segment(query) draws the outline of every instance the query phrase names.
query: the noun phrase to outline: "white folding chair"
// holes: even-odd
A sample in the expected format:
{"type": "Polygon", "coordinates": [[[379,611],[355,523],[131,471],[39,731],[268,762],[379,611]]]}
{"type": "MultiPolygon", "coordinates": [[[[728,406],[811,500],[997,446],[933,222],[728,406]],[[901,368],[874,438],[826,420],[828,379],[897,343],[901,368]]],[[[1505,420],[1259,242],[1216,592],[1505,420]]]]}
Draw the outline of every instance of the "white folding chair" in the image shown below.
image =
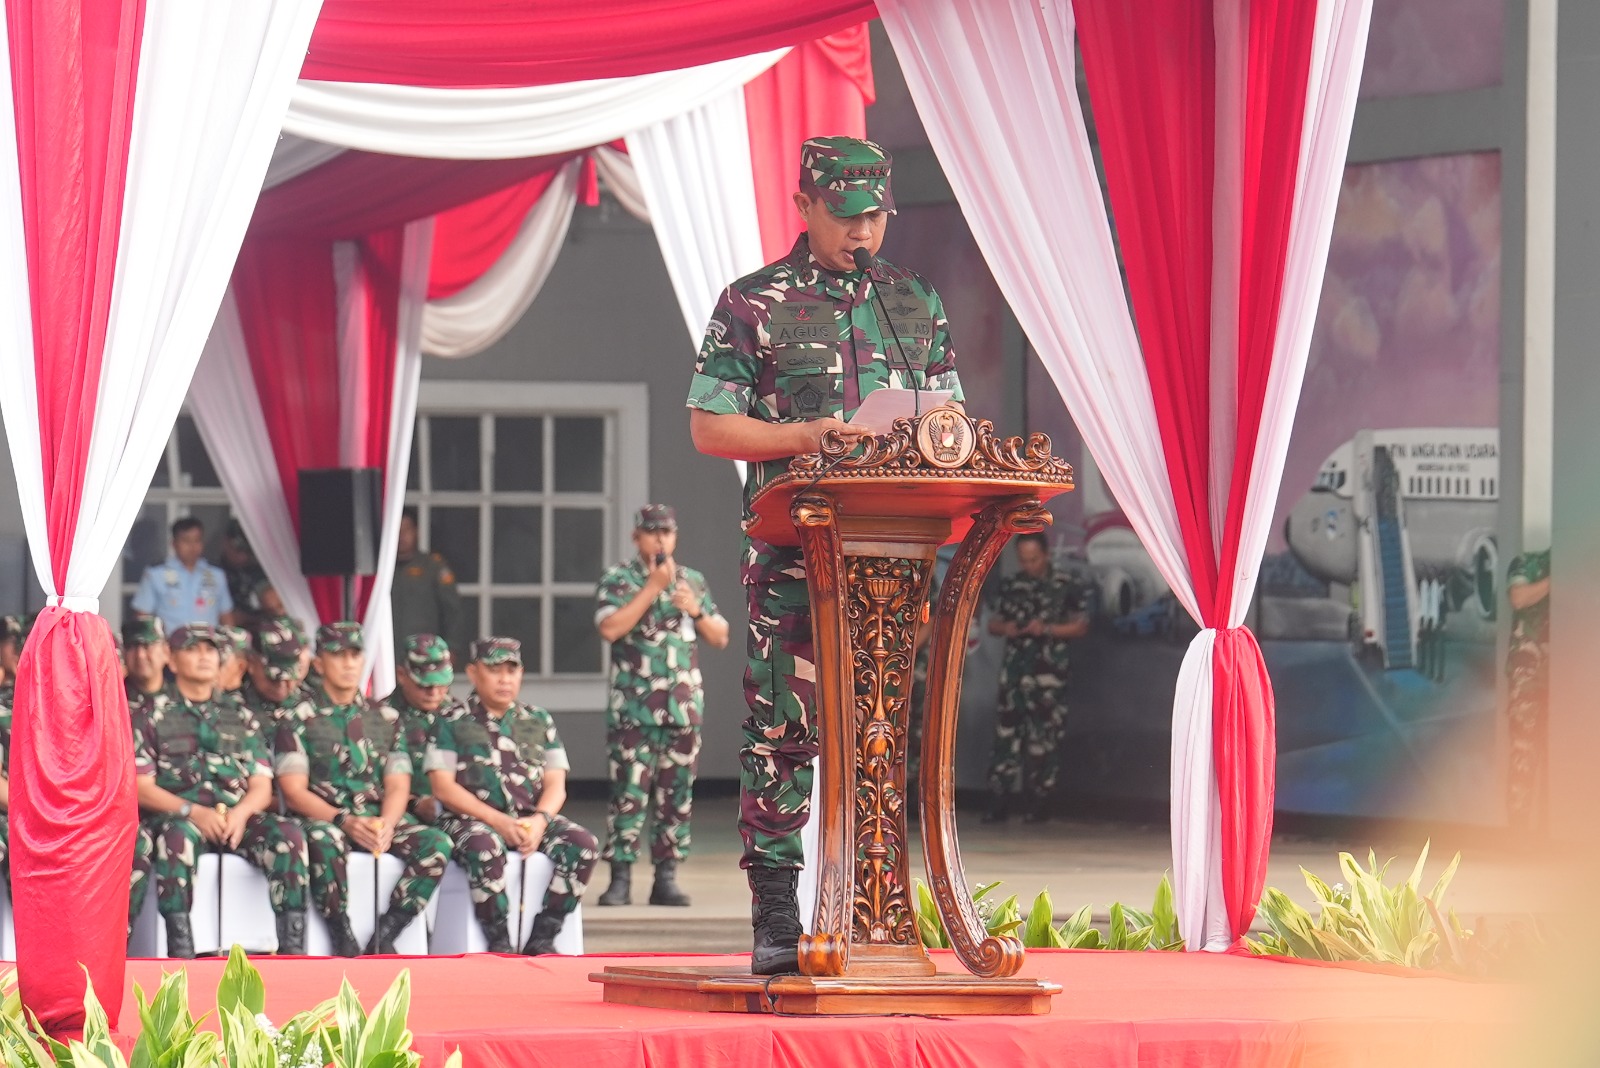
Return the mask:
{"type": "MultiPolygon", "coordinates": [[[[452,862],[447,868],[436,896],[440,901],[438,917],[433,930],[432,950],[433,954],[451,954],[487,951],[487,941],[473,911],[470,889],[464,869],[452,862]]],[[[527,858],[514,852],[507,859],[507,893],[510,900],[510,934],[514,949],[520,949],[531,933],[533,920],[539,912],[554,872],[553,862],[545,854],[536,852],[527,858]]],[[[581,955],[583,951],[582,912],[581,905],[569,916],[554,943],[562,955],[581,955]]]]}
{"type": "MultiPolygon", "coordinates": [[[[266,874],[240,855],[206,852],[199,856],[194,880],[190,919],[195,951],[200,955],[222,952],[237,943],[250,952],[274,952],[277,947],[276,926],[266,874]]],[[[135,920],[129,943],[129,954],[136,957],[167,957],[167,927],[156,906],[157,892],[153,877],[141,913],[135,920]]]]}
{"type": "MultiPolygon", "coordinates": [[[[387,908],[390,895],[404,872],[404,865],[398,857],[388,853],[378,857],[352,850],[347,857],[348,892],[347,911],[353,933],[364,948],[371,938],[382,910],[387,908]],[[377,899],[374,898],[374,878],[377,882],[377,899]]],[[[429,951],[429,928],[437,915],[439,894],[437,890],[424,909],[395,940],[396,953],[407,955],[427,955],[429,951]]],[[[308,955],[333,955],[333,944],[324,920],[313,909],[308,911],[306,945],[308,955]]]]}

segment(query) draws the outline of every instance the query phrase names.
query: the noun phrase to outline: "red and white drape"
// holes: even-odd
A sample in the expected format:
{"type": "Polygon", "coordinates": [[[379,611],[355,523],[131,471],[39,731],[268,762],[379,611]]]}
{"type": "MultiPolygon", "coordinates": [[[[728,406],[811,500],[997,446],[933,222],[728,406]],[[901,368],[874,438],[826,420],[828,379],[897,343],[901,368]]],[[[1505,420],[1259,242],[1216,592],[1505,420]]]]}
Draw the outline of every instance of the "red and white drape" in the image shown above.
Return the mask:
{"type": "Polygon", "coordinates": [[[191,0],[147,0],[140,4],[75,0],[6,4],[0,108],[0,293],[9,343],[0,346],[0,374],[11,384],[0,400],[36,572],[49,597],[24,651],[19,673],[9,771],[12,888],[22,995],[47,1028],[79,1026],[86,971],[114,1023],[121,999],[128,877],[135,819],[130,728],[110,631],[95,611],[180,405],[250,215],[320,5],[313,0],[220,5],[191,0]]]}
{"type": "Polygon", "coordinates": [[[1174,871],[1180,921],[1190,948],[1228,949],[1249,926],[1264,879],[1271,831],[1275,751],[1272,691],[1257,643],[1243,624],[1265,543],[1305,364],[1359,79],[1371,0],[1150,0],[1076,0],[1071,7],[1015,0],[976,5],[953,0],[880,0],[878,5],[933,143],[996,278],[1053,378],[1114,494],[1180,602],[1204,627],[1185,657],[1174,705],[1172,784],[1174,871]],[[1077,96],[1073,60],[1075,12],[1135,315],[1129,316],[1077,96]]]}

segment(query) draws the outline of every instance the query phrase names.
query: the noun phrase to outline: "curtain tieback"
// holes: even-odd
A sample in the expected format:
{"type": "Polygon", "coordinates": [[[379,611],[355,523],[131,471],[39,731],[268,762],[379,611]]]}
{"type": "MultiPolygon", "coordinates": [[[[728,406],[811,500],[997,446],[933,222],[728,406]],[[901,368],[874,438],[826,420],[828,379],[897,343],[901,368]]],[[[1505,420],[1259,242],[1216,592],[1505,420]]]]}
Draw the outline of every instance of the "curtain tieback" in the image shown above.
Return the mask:
{"type": "Polygon", "coordinates": [[[60,607],[69,611],[99,614],[99,597],[51,595],[47,599],[47,607],[60,607]]]}

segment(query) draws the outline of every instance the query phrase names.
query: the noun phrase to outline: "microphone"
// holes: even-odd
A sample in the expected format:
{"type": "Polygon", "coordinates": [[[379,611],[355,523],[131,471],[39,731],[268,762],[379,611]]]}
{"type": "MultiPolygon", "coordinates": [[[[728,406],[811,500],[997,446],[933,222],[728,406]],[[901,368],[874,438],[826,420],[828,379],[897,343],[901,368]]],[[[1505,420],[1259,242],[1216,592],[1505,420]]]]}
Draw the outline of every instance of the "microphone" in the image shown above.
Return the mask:
{"type": "MultiPolygon", "coordinates": [[[[872,290],[889,331],[893,338],[908,380],[914,393],[914,417],[920,417],[920,397],[921,387],[905,353],[898,332],[895,328],[877,285],[873,283],[872,290]]],[[[874,256],[864,247],[857,247],[852,252],[852,257],[857,270],[865,274],[874,263],[874,256]]]]}

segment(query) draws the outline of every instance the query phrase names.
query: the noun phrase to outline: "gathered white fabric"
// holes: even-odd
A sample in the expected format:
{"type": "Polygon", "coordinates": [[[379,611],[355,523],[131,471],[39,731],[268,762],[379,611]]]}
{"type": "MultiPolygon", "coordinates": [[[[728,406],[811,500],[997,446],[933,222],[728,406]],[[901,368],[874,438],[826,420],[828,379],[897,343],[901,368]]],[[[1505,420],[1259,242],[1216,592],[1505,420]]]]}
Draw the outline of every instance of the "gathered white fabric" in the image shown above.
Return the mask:
{"type": "Polygon", "coordinates": [[[319,620],[308,583],[300,571],[298,538],[290,518],[274,450],[264,418],[232,289],[225,296],[189,390],[189,410],[251,547],[289,615],[315,627],[319,620]]]}
{"type": "Polygon", "coordinates": [[[216,4],[195,0],[149,0],[145,13],[110,316],[74,541],[63,590],[56,591],[46,534],[32,331],[9,70],[0,73],[0,136],[9,137],[10,149],[0,152],[0,299],[9,302],[7,345],[0,345],[0,375],[14,385],[0,396],[34,567],[46,591],[68,605],[97,604],[143,501],[152,471],[163,450],[224,292],[230,266],[239,251],[321,0],[282,0],[248,5],[216,4]]]}
{"type": "Polygon", "coordinates": [[[635,167],[628,154],[606,145],[597,146],[591,155],[595,163],[599,180],[625,210],[638,219],[645,222],[650,222],[649,212],[635,167]]]}
{"type": "Polygon", "coordinates": [[[281,134],[275,146],[273,154],[262,188],[268,189],[315,169],[346,151],[343,147],[310,140],[288,134],[281,134]]]}
{"type": "Polygon", "coordinates": [[[524,314],[546,282],[564,244],[576,206],[581,161],[575,159],[564,165],[526,216],[511,244],[497,261],[476,281],[454,294],[427,302],[421,325],[421,348],[429,355],[448,358],[463,358],[483,352],[507,333],[524,314]]]}
{"type": "Polygon", "coordinates": [[[640,128],[700,106],[762,73],[788,52],[788,48],[677,70],[627,77],[534,86],[487,89],[460,89],[345,82],[301,81],[296,87],[283,128],[286,133],[346,148],[408,156],[456,159],[497,159],[531,157],[585,149],[616,140],[640,128]]]}

